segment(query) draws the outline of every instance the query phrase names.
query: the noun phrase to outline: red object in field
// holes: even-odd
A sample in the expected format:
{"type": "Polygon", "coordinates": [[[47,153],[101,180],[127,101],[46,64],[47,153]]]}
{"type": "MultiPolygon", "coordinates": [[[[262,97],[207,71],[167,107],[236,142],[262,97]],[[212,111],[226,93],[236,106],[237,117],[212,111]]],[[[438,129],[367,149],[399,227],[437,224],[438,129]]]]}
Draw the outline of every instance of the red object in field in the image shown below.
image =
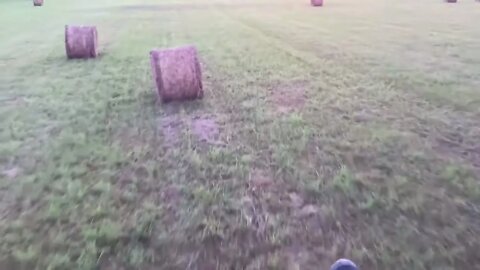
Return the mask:
{"type": "Polygon", "coordinates": [[[311,5],[314,6],[323,6],[323,0],[311,0],[311,5]]]}
{"type": "Polygon", "coordinates": [[[33,0],[33,5],[36,6],[42,6],[44,1],[42,0],[33,0]]]}
{"type": "Polygon", "coordinates": [[[163,49],[155,49],[150,52],[150,59],[153,77],[159,97],[163,102],[189,100],[193,99],[202,98],[204,93],[203,90],[201,70],[197,54],[197,49],[193,46],[184,46],[182,47],[163,49]]]}
{"type": "Polygon", "coordinates": [[[69,59],[76,58],[94,58],[98,56],[97,47],[97,30],[95,26],[70,26],[66,25],[65,28],[65,38],[66,54],[69,59]]]}

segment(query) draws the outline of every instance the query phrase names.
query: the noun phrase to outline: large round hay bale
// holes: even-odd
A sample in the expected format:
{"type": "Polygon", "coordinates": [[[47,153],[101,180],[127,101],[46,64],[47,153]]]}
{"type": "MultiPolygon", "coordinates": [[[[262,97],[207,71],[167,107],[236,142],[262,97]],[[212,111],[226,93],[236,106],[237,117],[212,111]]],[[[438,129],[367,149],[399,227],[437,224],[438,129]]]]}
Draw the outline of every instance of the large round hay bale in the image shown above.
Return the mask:
{"type": "Polygon", "coordinates": [[[36,6],[42,6],[44,1],[42,0],[33,0],[33,5],[36,6]]]}
{"type": "Polygon", "coordinates": [[[65,25],[65,38],[66,54],[69,59],[76,58],[95,58],[97,55],[97,31],[96,27],[92,26],[73,26],[65,25]]]}
{"type": "Polygon", "coordinates": [[[314,6],[323,6],[323,0],[311,0],[311,5],[314,6]]]}
{"type": "Polygon", "coordinates": [[[201,70],[195,46],[185,46],[176,48],[162,49],[155,49],[150,52],[150,58],[154,81],[160,98],[163,102],[189,100],[203,97],[203,91],[201,70]]]}

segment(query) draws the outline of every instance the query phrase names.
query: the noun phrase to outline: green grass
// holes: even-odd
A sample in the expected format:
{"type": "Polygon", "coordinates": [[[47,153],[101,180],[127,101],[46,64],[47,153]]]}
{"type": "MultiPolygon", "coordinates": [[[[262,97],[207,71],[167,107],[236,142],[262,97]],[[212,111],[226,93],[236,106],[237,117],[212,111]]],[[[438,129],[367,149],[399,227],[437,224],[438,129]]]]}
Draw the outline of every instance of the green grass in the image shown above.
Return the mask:
{"type": "Polygon", "coordinates": [[[480,29],[476,20],[480,17],[480,4],[472,0],[449,5],[439,0],[414,1],[330,0],[321,8],[310,8],[308,1],[280,0],[226,0],[189,2],[182,0],[103,0],[95,1],[47,0],[42,8],[33,8],[30,1],[4,0],[0,3],[0,208],[0,269],[326,269],[337,257],[352,257],[363,269],[469,269],[480,264],[480,76],[480,29]],[[157,104],[147,56],[150,49],[190,44],[198,46],[204,74],[205,98],[191,103],[157,104]],[[90,24],[98,27],[102,55],[96,60],[67,61],[64,50],[64,24],[90,24]],[[197,119],[208,119],[219,125],[214,141],[200,141],[194,128],[197,119]]]}

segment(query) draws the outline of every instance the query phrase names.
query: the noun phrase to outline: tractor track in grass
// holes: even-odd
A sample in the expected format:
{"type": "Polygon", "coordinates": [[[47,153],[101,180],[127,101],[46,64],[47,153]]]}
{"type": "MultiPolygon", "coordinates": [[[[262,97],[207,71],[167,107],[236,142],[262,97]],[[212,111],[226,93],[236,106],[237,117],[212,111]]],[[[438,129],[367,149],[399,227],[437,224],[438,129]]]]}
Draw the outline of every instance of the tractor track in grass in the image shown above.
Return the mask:
{"type": "MultiPolygon", "coordinates": [[[[476,144],[480,138],[480,131],[473,130],[471,137],[463,138],[458,143],[458,138],[453,140],[445,139],[451,136],[450,131],[450,126],[457,125],[463,130],[462,134],[466,134],[465,129],[470,126],[480,126],[480,119],[479,115],[473,112],[467,112],[453,111],[451,107],[440,107],[429,104],[419,97],[406,92],[402,89],[398,89],[399,85],[384,81],[379,84],[384,89],[390,91],[388,99],[382,101],[382,103],[388,103],[388,107],[378,107],[378,103],[363,104],[367,106],[382,110],[381,114],[387,117],[393,126],[399,128],[405,128],[424,138],[427,144],[432,144],[433,139],[433,147],[437,149],[441,148],[447,151],[442,153],[448,155],[448,152],[457,159],[465,160],[478,169],[480,174],[480,161],[477,151],[480,145],[476,144]],[[428,128],[420,128],[416,122],[438,122],[438,115],[445,115],[446,119],[442,119],[441,126],[429,130],[428,128]],[[419,100],[410,107],[409,111],[405,111],[403,106],[395,106],[397,100],[402,100],[405,104],[410,100],[419,100]],[[450,151],[447,149],[449,144],[451,146],[450,151]]],[[[309,49],[304,47],[295,46],[293,42],[288,42],[283,38],[265,29],[258,23],[253,25],[240,18],[236,18],[224,11],[223,14],[232,20],[242,25],[255,35],[262,39],[267,43],[273,45],[277,49],[286,53],[308,65],[312,69],[326,63],[330,66],[337,65],[333,61],[329,61],[321,58],[322,56],[316,54],[313,49],[309,49]]],[[[342,68],[342,70],[355,75],[345,80],[343,86],[349,89],[356,89],[362,81],[368,80],[369,74],[362,74],[354,69],[349,69],[342,68]]],[[[338,77],[338,73],[333,72],[321,75],[328,76],[338,77]]],[[[348,56],[342,55],[334,58],[339,60],[348,56]]],[[[379,93],[373,93],[376,99],[383,97],[378,97],[379,93]]],[[[312,77],[316,76],[315,71],[309,75],[312,77]]],[[[359,94],[351,92],[352,96],[359,94]]],[[[361,61],[360,57],[356,61],[361,61]]],[[[342,72],[342,77],[346,74],[342,72]]]]}

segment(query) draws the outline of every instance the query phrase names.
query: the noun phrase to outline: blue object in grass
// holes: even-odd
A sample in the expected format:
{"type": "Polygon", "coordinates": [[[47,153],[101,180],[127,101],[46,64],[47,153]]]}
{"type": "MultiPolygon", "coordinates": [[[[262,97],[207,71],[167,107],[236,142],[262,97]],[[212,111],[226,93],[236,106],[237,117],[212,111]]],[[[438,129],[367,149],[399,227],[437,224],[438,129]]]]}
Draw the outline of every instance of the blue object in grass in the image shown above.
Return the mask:
{"type": "Polygon", "coordinates": [[[338,259],[330,268],[330,270],[358,270],[358,267],[351,261],[347,259],[338,259]]]}

